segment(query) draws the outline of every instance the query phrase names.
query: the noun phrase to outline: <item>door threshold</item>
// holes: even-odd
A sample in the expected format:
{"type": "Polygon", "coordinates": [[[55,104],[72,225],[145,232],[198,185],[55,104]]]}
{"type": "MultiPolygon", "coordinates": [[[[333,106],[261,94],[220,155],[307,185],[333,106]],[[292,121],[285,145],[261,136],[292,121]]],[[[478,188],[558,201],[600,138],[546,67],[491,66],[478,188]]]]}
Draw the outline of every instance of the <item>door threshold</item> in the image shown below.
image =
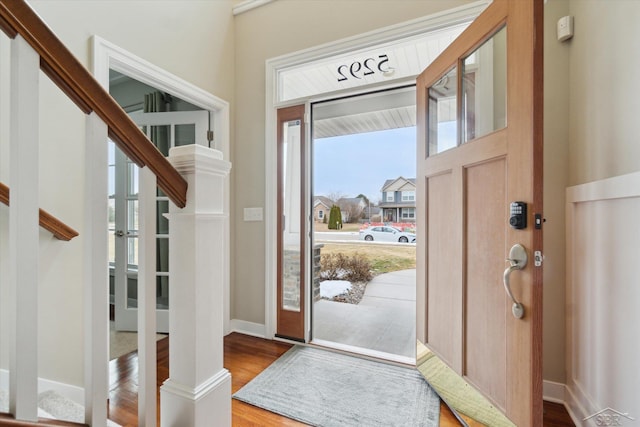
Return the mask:
{"type": "Polygon", "coordinates": [[[416,367],[416,359],[409,357],[355,346],[329,341],[318,339],[312,340],[308,345],[315,347],[319,347],[333,350],[353,356],[405,366],[416,367]]]}

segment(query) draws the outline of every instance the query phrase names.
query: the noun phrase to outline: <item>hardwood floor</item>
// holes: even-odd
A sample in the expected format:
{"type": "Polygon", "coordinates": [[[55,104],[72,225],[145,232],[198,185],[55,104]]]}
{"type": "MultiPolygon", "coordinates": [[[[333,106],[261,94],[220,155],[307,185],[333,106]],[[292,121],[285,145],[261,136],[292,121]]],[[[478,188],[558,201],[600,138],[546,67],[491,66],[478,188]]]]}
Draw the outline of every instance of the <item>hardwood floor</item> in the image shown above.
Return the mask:
{"type": "MultiPolygon", "coordinates": [[[[236,333],[232,333],[224,339],[224,365],[232,374],[232,394],[238,390],[266,368],[290,348],[291,344],[261,339],[236,333]]],[[[110,362],[110,391],[109,418],[124,427],[137,427],[137,353],[135,352],[123,356],[110,362]]],[[[232,404],[232,426],[304,426],[304,424],[233,399],[232,404]]],[[[563,427],[574,426],[563,405],[544,402],[544,425],[551,427],[563,427]]],[[[158,368],[157,375],[159,403],[159,387],[168,378],[169,370],[168,338],[158,341],[158,368]]],[[[445,404],[441,404],[441,427],[460,426],[459,422],[445,404]]],[[[474,427],[483,425],[464,418],[470,426],[474,427]]]]}

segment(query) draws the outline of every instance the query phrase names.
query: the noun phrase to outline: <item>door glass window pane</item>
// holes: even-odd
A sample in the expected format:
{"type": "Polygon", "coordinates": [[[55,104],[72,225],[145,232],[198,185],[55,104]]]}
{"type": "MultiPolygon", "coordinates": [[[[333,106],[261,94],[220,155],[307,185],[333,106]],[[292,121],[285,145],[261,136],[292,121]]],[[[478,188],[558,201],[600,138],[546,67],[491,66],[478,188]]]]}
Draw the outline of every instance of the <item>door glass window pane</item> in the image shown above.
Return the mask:
{"type": "Polygon", "coordinates": [[[131,309],[132,308],[137,308],[138,306],[137,294],[138,290],[137,281],[137,274],[127,274],[126,299],[126,307],[131,309]]]}
{"type": "Polygon", "coordinates": [[[169,155],[169,150],[172,146],[170,127],[169,125],[164,125],[160,126],[151,126],[150,129],[149,138],[165,157],[169,155]]]}
{"type": "Polygon", "coordinates": [[[462,107],[463,113],[463,122],[464,142],[469,141],[506,127],[506,99],[507,95],[506,74],[507,66],[506,59],[506,27],[503,27],[463,61],[463,76],[462,83],[463,103],[462,107]]]}
{"type": "Polygon", "coordinates": [[[169,272],[169,239],[166,237],[157,238],[157,244],[156,248],[157,254],[156,261],[157,259],[157,266],[156,268],[158,272],[169,272]]]}
{"type": "Polygon", "coordinates": [[[195,144],[196,139],[196,135],[195,131],[196,127],[195,124],[181,124],[179,125],[175,125],[175,146],[182,146],[184,145],[195,144]]]}
{"type": "Polygon", "coordinates": [[[301,220],[301,179],[300,161],[301,155],[301,124],[298,120],[283,123],[283,128],[281,182],[281,192],[284,223],[282,241],[283,252],[281,255],[283,282],[281,307],[286,310],[300,312],[301,296],[300,288],[301,284],[301,263],[305,260],[301,259],[300,252],[301,232],[300,228],[301,220]]]}
{"type": "Polygon", "coordinates": [[[156,278],[156,299],[157,297],[156,308],[159,309],[165,309],[165,310],[169,308],[169,277],[165,275],[158,275],[156,278]]]}
{"type": "Polygon", "coordinates": [[[138,262],[138,237],[127,237],[128,263],[128,267],[132,270],[137,270],[138,262]]]}
{"type": "Polygon", "coordinates": [[[139,213],[138,204],[139,206],[138,200],[127,200],[127,212],[128,216],[127,225],[129,233],[134,235],[138,233],[139,225],[139,213]]]}
{"type": "Polygon", "coordinates": [[[427,119],[428,127],[428,155],[434,155],[458,146],[458,139],[456,98],[457,92],[457,75],[455,67],[428,89],[428,115],[427,119]]]}
{"type": "Polygon", "coordinates": [[[157,200],[157,209],[156,213],[157,217],[157,231],[156,229],[157,234],[167,234],[167,236],[169,232],[169,228],[168,219],[163,215],[168,213],[169,207],[169,202],[166,200],[157,200]]]}
{"type": "Polygon", "coordinates": [[[115,199],[111,198],[108,201],[108,229],[109,259],[109,263],[114,264],[115,262],[115,247],[116,243],[115,236],[115,199]]]}
{"type": "Polygon", "coordinates": [[[127,162],[128,164],[128,179],[127,184],[128,192],[128,196],[137,196],[139,189],[139,169],[136,164],[131,162],[127,162]]]}

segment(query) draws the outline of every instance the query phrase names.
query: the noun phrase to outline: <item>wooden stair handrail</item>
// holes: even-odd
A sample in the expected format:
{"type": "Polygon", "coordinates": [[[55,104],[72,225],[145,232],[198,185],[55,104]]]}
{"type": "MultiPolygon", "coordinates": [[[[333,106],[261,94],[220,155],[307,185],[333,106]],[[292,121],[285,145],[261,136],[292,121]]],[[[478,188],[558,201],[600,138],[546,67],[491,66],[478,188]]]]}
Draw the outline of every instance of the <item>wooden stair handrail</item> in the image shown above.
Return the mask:
{"type": "MultiPolygon", "coordinates": [[[[60,240],[68,241],[80,234],[77,231],[67,225],[52,215],[40,208],[39,213],[39,225],[43,228],[52,233],[54,237],[60,240]]],[[[0,182],[0,202],[8,206],[9,206],[10,194],[10,189],[4,184],[0,182]]]]}
{"type": "Polygon", "coordinates": [[[180,208],[186,205],[187,182],[143,133],[112,97],[98,82],[93,76],[75,57],[39,17],[24,0],[0,0],[0,29],[12,39],[19,35],[26,40],[40,56],[40,69],[86,114],[94,112],[107,124],[109,136],[124,153],[140,167],[148,166],[156,176],[158,185],[171,200],[180,208]]]}

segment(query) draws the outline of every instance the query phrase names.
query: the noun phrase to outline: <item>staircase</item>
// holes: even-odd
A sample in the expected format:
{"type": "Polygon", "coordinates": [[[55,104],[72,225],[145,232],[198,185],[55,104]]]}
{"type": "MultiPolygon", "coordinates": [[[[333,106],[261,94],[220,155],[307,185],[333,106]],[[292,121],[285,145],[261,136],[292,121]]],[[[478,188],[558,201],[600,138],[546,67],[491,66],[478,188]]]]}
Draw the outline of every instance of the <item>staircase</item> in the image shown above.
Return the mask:
{"type": "Polygon", "coordinates": [[[164,425],[196,426],[203,425],[231,426],[230,374],[223,367],[223,270],[225,226],[223,184],[231,166],[218,151],[198,146],[175,147],[166,159],[108,93],[71,53],[24,0],[0,0],[0,29],[11,39],[10,136],[10,188],[0,183],[0,200],[9,206],[9,263],[11,319],[8,404],[0,408],[0,425],[107,425],[108,379],[108,305],[107,176],[107,139],[112,140],[140,169],[139,215],[140,219],[138,294],[139,378],[138,425],[155,426],[157,421],[155,331],[155,194],[158,186],[174,204],[170,208],[170,273],[172,283],[180,283],[180,289],[170,289],[170,374],[161,389],[161,420],[164,425]],[[84,319],[84,409],[50,393],[38,393],[38,307],[39,223],[59,238],[66,240],[79,236],[85,257],[77,263],[83,269],[84,319]],[[39,158],[38,112],[40,108],[39,89],[40,72],[44,73],[86,115],[85,194],[84,222],[80,234],[38,207],[39,158]],[[63,421],[45,420],[64,407],[71,408],[74,415],[63,421]],[[52,396],[56,400],[52,406],[42,407],[52,396]]]}

